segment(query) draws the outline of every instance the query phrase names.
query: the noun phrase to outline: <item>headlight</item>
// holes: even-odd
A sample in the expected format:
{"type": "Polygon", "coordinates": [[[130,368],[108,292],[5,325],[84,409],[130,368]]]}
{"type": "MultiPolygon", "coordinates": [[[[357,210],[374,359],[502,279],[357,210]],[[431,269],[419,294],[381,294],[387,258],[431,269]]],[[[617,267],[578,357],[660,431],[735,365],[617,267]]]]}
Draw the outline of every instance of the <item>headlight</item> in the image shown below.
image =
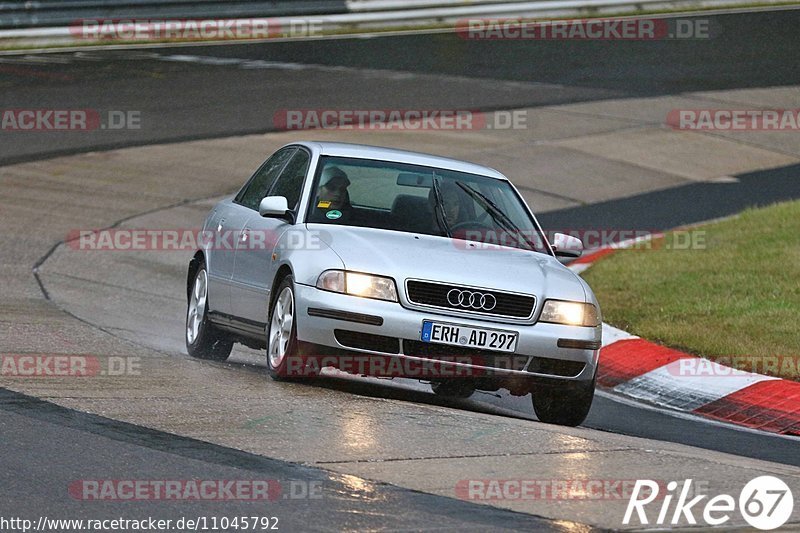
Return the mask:
{"type": "Polygon", "coordinates": [[[600,324],[600,318],[597,308],[593,305],[588,303],[554,300],[547,300],[544,304],[542,312],[539,321],[544,322],[571,325],[593,327],[600,324]]]}
{"type": "Polygon", "coordinates": [[[360,273],[337,270],[329,270],[322,273],[317,280],[316,287],[323,290],[363,297],[398,302],[396,287],[394,280],[390,278],[360,273]]]}

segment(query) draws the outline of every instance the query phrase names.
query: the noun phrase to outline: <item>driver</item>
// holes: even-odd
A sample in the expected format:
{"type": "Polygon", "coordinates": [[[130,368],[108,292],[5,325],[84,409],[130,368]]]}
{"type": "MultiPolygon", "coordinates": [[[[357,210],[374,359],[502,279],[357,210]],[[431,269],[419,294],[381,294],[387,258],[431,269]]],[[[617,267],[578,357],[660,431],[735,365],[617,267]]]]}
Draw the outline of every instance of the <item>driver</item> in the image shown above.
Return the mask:
{"type": "MultiPolygon", "coordinates": [[[[447,223],[451,230],[455,226],[471,219],[465,201],[467,199],[465,194],[461,188],[451,181],[441,180],[439,189],[442,197],[442,202],[447,223]]],[[[428,197],[433,220],[433,228],[439,228],[439,223],[437,217],[436,199],[434,190],[432,187],[428,197]]]]}
{"type": "Polygon", "coordinates": [[[320,180],[317,195],[317,206],[322,209],[331,210],[349,210],[351,206],[349,197],[348,188],[351,183],[346,173],[338,167],[334,166],[329,166],[323,170],[320,180]]]}

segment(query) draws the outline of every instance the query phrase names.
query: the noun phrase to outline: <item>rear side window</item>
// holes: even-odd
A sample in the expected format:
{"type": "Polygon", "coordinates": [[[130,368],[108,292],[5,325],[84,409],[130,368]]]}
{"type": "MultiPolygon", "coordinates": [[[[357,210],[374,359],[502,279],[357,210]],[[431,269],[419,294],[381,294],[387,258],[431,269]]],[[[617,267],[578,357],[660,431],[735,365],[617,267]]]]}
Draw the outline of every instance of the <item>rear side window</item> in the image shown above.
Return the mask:
{"type": "Polygon", "coordinates": [[[269,193],[270,196],[283,196],[287,198],[287,203],[290,209],[295,209],[300,199],[304,182],[310,163],[310,154],[302,149],[298,149],[292,158],[286,166],[273,186],[269,193]]]}
{"type": "Polygon", "coordinates": [[[297,150],[297,147],[288,147],[278,151],[266,161],[237,196],[235,201],[240,204],[251,209],[257,210],[262,199],[267,196],[268,192],[273,185],[288,161],[297,150]]]}

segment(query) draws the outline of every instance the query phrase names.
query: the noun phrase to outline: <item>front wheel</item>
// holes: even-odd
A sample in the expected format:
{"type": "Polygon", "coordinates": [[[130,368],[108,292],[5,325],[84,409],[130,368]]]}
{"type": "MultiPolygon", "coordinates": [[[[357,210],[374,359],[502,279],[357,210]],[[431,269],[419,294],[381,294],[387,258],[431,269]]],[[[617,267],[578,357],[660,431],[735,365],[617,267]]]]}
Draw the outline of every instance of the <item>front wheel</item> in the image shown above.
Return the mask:
{"type": "Polygon", "coordinates": [[[296,313],[293,278],[289,274],[281,282],[276,290],[269,316],[267,336],[267,358],[268,372],[271,378],[278,381],[291,380],[291,369],[300,368],[297,364],[298,346],[295,317],[296,313]]]}
{"type": "Polygon", "coordinates": [[[219,361],[224,361],[229,357],[234,343],[208,321],[208,277],[205,265],[201,264],[196,272],[191,292],[188,298],[185,341],[188,354],[193,357],[219,361]]]}
{"type": "Polygon", "coordinates": [[[567,426],[579,426],[587,417],[593,401],[595,386],[595,379],[590,381],[568,382],[558,385],[546,386],[533,390],[532,395],[533,408],[538,419],[543,422],[567,426]]]}

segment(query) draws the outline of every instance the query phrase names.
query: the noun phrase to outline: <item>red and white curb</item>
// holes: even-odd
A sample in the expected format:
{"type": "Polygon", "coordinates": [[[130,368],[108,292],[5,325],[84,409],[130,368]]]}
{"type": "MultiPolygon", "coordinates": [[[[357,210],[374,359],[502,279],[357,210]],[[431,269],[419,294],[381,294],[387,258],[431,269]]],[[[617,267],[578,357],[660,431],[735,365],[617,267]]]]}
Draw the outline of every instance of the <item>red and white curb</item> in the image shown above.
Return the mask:
{"type": "MultiPolygon", "coordinates": [[[[614,393],[667,408],[690,413],[754,429],[787,435],[800,436],[800,383],[726,367],[702,358],[650,342],[603,323],[603,346],[599,354],[598,386],[614,393]]],[[[600,249],[574,261],[567,267],[580,274],[596,261],[631,243],[624,243],[613,248],[600,249]]]]}

